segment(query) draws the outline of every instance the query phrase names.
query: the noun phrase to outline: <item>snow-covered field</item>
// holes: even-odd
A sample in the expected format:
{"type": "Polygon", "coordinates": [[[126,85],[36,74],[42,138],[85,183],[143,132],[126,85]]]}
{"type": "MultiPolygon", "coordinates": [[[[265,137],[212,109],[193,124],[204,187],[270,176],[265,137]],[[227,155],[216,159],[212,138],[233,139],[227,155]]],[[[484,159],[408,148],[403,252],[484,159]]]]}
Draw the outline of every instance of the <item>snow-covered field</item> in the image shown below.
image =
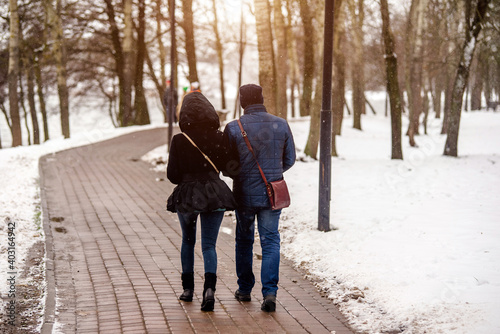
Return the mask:
{"type": "MultiPolygon", "coordinates": [[[[383,94],[372,94],[368,97],[377,110],[378,115],[366,114],[362,119],[363,132],[352,129],[352,118],[344,118],[343,133],[337,140],[338,158],[333,158],[332,175],[331,232],[317,232],[318,161],[303,158],[285,175],[292,195],[292,206],[284,211],[281,226],[283,255],[289,258],[331,298],[335,301],[355,328],[366,333],[379,333],[402,329],[404,333],[500,333],[500,170],[500,113],[486,112],[463,112],[459,144],[459,158],[443,157],[445,137],[440,134],[440,120],[430,120],[429,135],[417,136],[418,148],[410,148],[404,138],[404,161],[391,161],[390,156],[390,120],[383,115],[383,94]]],[[[8,271],[6,253],[7,230],[6,217],[16,222],[16,268],[21,269],[27,251],[34,243],[45,238],[37,223],[38,199],[38,159],[41,155],[109,138],[138,128],[114,129],[105,112],[94,112],[72,117],[72,139],[55,138],[41,145],[0,150],[0,281],[6,282],[8,271]]],[[[304,149],[308,132],[308,119],[290,120],[298,150],[304,149]]],[[[7,284],[1,283],[0,292],[5,297],[7,284]]],[[[159,125],[162,119],[153,116],[153,123],[159,125]]]]}
{"type": "MultiPolygon", "coordinates": [[[[368,115],[363,119],[363,133],[344,125],[342,136],[336,141],[340,157],[332,161],[332,188],[331,223],[336,230],[325,233],[316,230],[318,162],[297,163],[286,176],[293,194],[293,206],[286,212],[282,227],[282,252],[307,273],[333,299],[356,328],[368,333],[381,333],[404,328],[404,333],[500,333],[500,194],[500,113],[463,113],[458,159],[442,156],[446,136],[440,135],[440,122],[433,121],[428,136],[418,136],[419,148],[404,147],[404,161],[389,160],[390,150],[389,120],[383,117],[368,115]]],[[[292,126],[298,145],[303,145],[307,126],[304,122],[293,122],[292,126]]]]}

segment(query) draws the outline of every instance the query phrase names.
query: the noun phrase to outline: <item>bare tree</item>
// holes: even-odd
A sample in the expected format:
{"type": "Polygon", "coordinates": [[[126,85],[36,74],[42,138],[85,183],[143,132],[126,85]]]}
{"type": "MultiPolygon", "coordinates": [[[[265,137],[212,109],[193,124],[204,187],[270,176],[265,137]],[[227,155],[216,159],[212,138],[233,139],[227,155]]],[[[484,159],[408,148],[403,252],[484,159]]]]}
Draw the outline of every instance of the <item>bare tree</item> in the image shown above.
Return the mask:
{"type": "Polygon", "coordinates": [[[364,63],[363,40],[364,32],[363,34],[364,11],[364,0],[349,0],[348,3],[349,10],[352,23],[353,43],[353,53],[351,66],[352,74],[352,87],[353,91],[352,95],[353,103],[353,128],[361,130],[361,115],[365,113],[364,82],[364,63]]]}
{"type": "Polygon", "coordinates": [[[31,52],[27,52],[25,72],[26,72],[28,96],[28,100],[33,130],[33,142],[35,145],[40,144],[40,136],[39,125],[37,116],[37,112],[35,102],[34,79],[34,72],[32,54],[31,52]]]}
{"type": "Polygon", "coordinates": [[[488,52],[487,48],[483,45],[481,45],[478,51],[478,55],[474,59],[472,64],[471,93],[471,110],[479,110],[481,107],[481,97],[483,89],[483,85],[487,82],[484,78],[488,78],[488,52]]]}
{"type": "Polygon", "coordinates": [[[446,134],[448,130],[450,110],[451,110],[453,87],[456,70],[456,65],[460,59],[460,55],[458,43],[455,38],[451,38],[453,32],[459,31],[459,25],[461,20],[460,15],[462,11],[458,8],[461,3],[445,2],[448,10],[452,10],[451,18],[448,19],[448,25],[445,26],[446,30],[443,36],[446,38],[446,48],[447,48],[444,66],[445,70],[445,89],[444,112],[441,134],[446,134]]]}
{"type": "Polygon", "coordinates": [[[12,144],[13,147],[22,145],[22,140],[21,125],[19,111],[18,86],[18,79],[20,66],[19,61],[19,20],[17,0],[9,0],[10,24],[9,55],[8,77],[9,89],[9,109],[11,122],[12,144]]]}
{"type": "Polygon", "coordinates": [[[389,11],[387,0],[381,0],[380,2],[382,21],[382,32],[385,48],[386,74],[387,89],[389,93],[391,114],[391,128],[392,148],[391,159],[403,159],[401,140],[401,117],[402,111],[400,97],[398,77],[397,60],[395,52],[394,37],[391,29],[389,11]]]}
{"type": "MultiPolygon", "coordinates": [[[[316,83],[314,91],[314,96],[312,102],[310,114],[311,116],[309,134],[304,153],[312,158],[317,159],[317,154],[319,145],[320,135],[321,107],[322,101],[323,75],[322,71],[317,71],[316,76],[316,83]]],[[[318,40],[314,40],[314,45],[317,46],[317,50],[315,62],[317,64],[321,64],[323,55],[323,43],[319,42],[323,39],[324,29],[324,6],[318,6],[312,8],[317,24],[314,36],[318,36],[318,40]]]]}
{"type": "Polygon", "coordinates": [[[277,104],[276,102],[277,86],[275,60],[273,44],[273,40],[271,24],[270,9],[269,0],[254,0],[255,9],[256,25],[258,46],[259,62],[259,82],[263,89],[264,100],[268,112],[275,115],[277,114],[277,104]]]}
{"type": "Polygon", "coordinates": [[[449,156],[457,157],[458,153],[458,140],[463,96],[468,79],[470,67],[477,43],[477,39],[482,28],[482,24],[486,19],[486,14],[491,0],[478,0],[475,9],[472,5],[472,0],[467,0],[465,8],[465,38],[463,46],[461,50],[461,58],[457,68],[453,87],[448,129],[446,142],[444,151],[444,155],[449,156]]]}
{"type": "Polygon", "coordinates": [[[44,84],[43,84],[41,68],[40,63],[40,53],[37,54],[34,64],[35,79],[37,87],[37,92],[38,100],[40,108],[40,111],[42,115],[42,119],[44,132],[44,141],[49,140],[50,136],[49,137],[48,121],[46,107],[45,98],[44,94],[43,89],[44,84]]]}
{"type": "MultiPolygon", "coordinates": [[[[162,25],[163,17],[161,12],[162,4],[162,0],[156,0],[156,7],[155,11],[156,21],[156,33],[157,33],[156,37],[158,42],[158,46],[160,66],[160,85],[157,85],[160,100],[162,100],[163,94],[166,88],[166,76],[165,72],[166,56],[165,47],[162,38],[162,25]]],[[[167,116],[166,106],[163,106],[163,112],[165,124],[168,121],[167,116]]],[[[151,72],[154,73],[154,72],[151,65],[151,72]]],[[[173,81],[177,82],[177,78],[173,81]]]]}
{"type": "Polygon", "coordinates": [[[293,118],[298,116],[296,111],[295,104],[295,93],[300,87],[300,77],[298,61],[297,50],[297,44],[296,39],[293,33],[292,16],[292,9],[291,4],[292,0],[286,0],[287,12],[288,12],[287,19],[286,34],[287,42],[288,56],[290,84],[290,92],[291,114],[293,118]]]}
{"type": "Polygon", "coordinates": [[[345,1],[337,0],[335,3],[334,31],[333,54],[333,75],[332,98],[332,132],[332,156],[338,156],[336,145],[336,136],[341,134],[341,128],[343,117],[343,111],[345,102],[345,55],[343,51],[343,48],[345,40],[345,13],[344,8],[345,1]]]}
{"type": "Polygon", "coordinates": [[[411,146],[417,146],[414,138],[419,132],[419,117],[423,110],[422,91],[422,82],[423,64],[422,60],[423,54],[423,45],[422,38],[424,27],[424,12],[429,0],[413,0],[411,6],[407,29],[407,38],[406,42],[407,54],[407,67],[408,75],[406,75],[407,81],[407,91],[409,99],[410,121],[408,131],[409,140],[411,146]]]}
{"type": "Polygon", "coordinates": [[[56,65],[57,83],[59,99],[59,103],[61,122],[61,127],[64,138],[70,138],[69,109],[69,95],[67,83],[67,74],[66,63],[67,59],[62,20],[62,0],[55,0],[55,8],[51,0],[45,0],[45,7],[46,9],[48,26],[52,36],[53,43],[53,47],[52,51],[56,65]]]}
{"type": "Polygon", "coordinates": [[[315,71],[315,30],[313,24],[313,14],[311,11],[311,7],[307,0],[299,1],[300,5],[300,13],[303,25],[304,59],[304,65],[302,85],[302,95],[300,103],[300,115],[305,116],[310,115],[311,111],[313,82],[315,71]]]}
{"type": "Polygon", "coordinates": [[[138,0],[138,16],[136,53],[135,70],[134,80],[135,98],[134,105],[135,119],[134,124],[141,125],[149,124],[150,120],[147,102],[145,96],[143,84],[144,70],[144,63],[146,51],[145,36],[146,29],[145,24],[145,0],[138,0]]]}
{"type": "Polygon", "coordinates": [[[155,0],[154,18],[156,25],[156,30],[155,39],[157,43],[158,49],[158,61],[160,65],[160,70],[159,77],[156,75],[153,63],[148,48],[145,48],[145,58],[148,68],[148,74],[153,82],[156,88],[158,94],[158,98],[162,101],[162,111],[165,124],[168,122],[167,116],[167,112],[166,107],[163,102],[163,95],[166,89],[166,80],[167,82],[165,71],[166,57],[166,53],[164,44],[162,38],[164,32],[162,28],[162,22],[165,21],[161,11],[162,5],[162,0],[155,0]]]}
{"type": "MultiPolygon", "coordinates": [[[[246,25],[244,17],[243,4],[241,8],[240,20],[239,43],[238,54],[239,52],[238,75],[238,80],[237,87],[240,87],[242,83],[242,76],[243,60],[246,44],[246,25]]],[[[235,119],[240,116],[239,95],[239,89],[237,89],[237,96],[235,100],[235,106],[233,116],[234,120],[235,119]]]]}
{"type": "Polygon", "coordinates": [[[187,78],[190,82],[199,82],[198,74],[197,70],[196,49],[195,45],[194,32],[193,15],[192,4],[193,0],[182,0],[182,4],[183,20],[181,25],[185,33],[185,48],[186,52],[189,71],[187,78]]]}
{"type": "Polygon", "coordinates": [[[133,4],[132,0],[124,0],[123,4],[124,16],[124,23],[125,25],[123,35],[123,39],[121,48],[123,53],[123,77],[122,82],[123,106],[120,110],[119,116],[120,126],[128,126],[133,124],[132,95],[133,67],[132,68],[133,60],[133,48],[134,46],[132,8],[133,4]]]}
{"type": "Polygon", "coordinates": [[[446,67],[445,65],[446,55],[448,51],[446,39],[447,20],[443,19],[449,11],[444,3],[437,1],[431,1],[427,10],[427,17],[429,21],[427,27],[433,27],[433,29],[426,29],[426,34],[429,36],[426,44],[426,53],[428,58],[427,69],[429,91],[431,95],[433,108],[436,118],[441,118],[442,105],[442,95],[445,90],[446,67]]]}
{"type": "Polygon", "coordinates": [[[109,35],[110,35],[113,48],[113,53],[115,72],[118,78],[119,92],[119,99],[118,122],[120,126],[126,126],[131,116],[131,107],[130,92],[125,87],[130,85],[130,81],[125,80],[125,63],[123,48],[120,35],[121,33],[116,18],[115,7],[112,0],[104,0],[106,4],[106,13],[108,17],[108,21],[110,30],[109,35]]]}
{"type": "Polygon", "coordinates": [[[223,49],[218,26],[218,22],[217,7],[216,0],[212,0],[213,10],[214,16],[213,27],[215,38],[215,46],[218,59],[219,71],[220,86],[221,94],[221,108],[226,109],[225,89],[224,76],[224,68],[223,49]]]}
{"type": "Polygon", "coordinates": [[[277,57],[276,61],[277,83],[277,116],[287,119],[287,79],[288,65],[287,35],[284,17],[282,10],[282,0],[274,0],[274,28],[277,44],[277,57]]]}

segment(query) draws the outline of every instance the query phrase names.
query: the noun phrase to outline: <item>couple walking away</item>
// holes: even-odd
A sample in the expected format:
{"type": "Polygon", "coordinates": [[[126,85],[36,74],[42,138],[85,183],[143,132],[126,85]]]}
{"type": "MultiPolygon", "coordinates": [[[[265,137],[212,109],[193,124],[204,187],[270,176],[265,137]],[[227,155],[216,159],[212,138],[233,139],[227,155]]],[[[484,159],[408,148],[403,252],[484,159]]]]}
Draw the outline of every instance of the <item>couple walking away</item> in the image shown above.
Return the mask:
{"type": "Polygon", "coordinates": [[[186,95],[182,103],[179,123],[182,133],[175,135],[171,142],[167,170],[168,180],[177,185],[168,200],[167,209],[177,213],[182,231],[181,259],[182,265],[182,283],[184,291],[179,299],[192,302],[194,287],[194,248],[196,240],[196,221],[200,215],[201,245],[204,261],[205,277],[201,310],[212,311],[214,307],[217,275],[216,241],[225,210],[235,210],[237,222],[235,243],[237,280],[238,286],[234,297],[240,301],[250,301],[255,279],[253,272],[253,248],[256,217],[262,250],[261,278],[263,299],[261,310],[269,312],[275,311],[279,277],[280,249],[280,236],[278,230],[281,209],[272,210],[260,168],[269,182],[283,179],[283,173],[295,163],[295,148],[292,134],[287,121],[266,112],[261,86],[250,84],[240,87],[240,102],[245,114],[240,118],[242,129],[237,119],[226,125],[223,133],[219,131],[220,121],[212,104],[199,91],[186,95]],[[233,179],[233,193],[219,175],[219,171],[233,179]],[[251,144],[253,152],[246,146],[245,134],[251,144]]]}

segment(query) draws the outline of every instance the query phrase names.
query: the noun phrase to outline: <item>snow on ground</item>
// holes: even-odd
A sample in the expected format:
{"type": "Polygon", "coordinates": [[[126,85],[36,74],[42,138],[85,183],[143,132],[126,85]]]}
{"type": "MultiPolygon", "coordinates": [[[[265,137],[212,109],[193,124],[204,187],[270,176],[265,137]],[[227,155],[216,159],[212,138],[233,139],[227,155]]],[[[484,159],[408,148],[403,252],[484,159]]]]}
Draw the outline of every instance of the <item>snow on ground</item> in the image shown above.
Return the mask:
{"type": "MultiPolygon", "coordinates": [[[[418,148],[409,148],[404,137],[404,161],[391,161],[390,156],[390,119],[383,116],[383,95],[371,94],[368,98],[378,111],[378,115],[366,114],[362,119],[363,132],[352,129],[352,118],[345,117],[342,136],[337,138],[338,158],[333,158],[332,173],[331,232],[317,231],[318,161],[304,158],[285,174],[292,197],[292,206],[283,211],[281,227],[283,255],[291,259],[326,294],[335,301],[355,328],[366,333],[378,333],[401,330],[405,333],[500,333],[500,225],[500,113],[486,112],[463,113],[459,141],[459,158],[442,157],[445,138],[440,132],[441,120],[430,120],[429,135],[417,137],[418,148]]],[[[0,150],[0,281],[6,282],[6,264],[7,217],[16,222],[16,268],[21,268],[28,248],[45,237],[36,222],[40,201],[38,197],[38,158],[45,154],[102,140],[145,127],[114,129],[106,114],[95,111],[72,117],[72,139],[55,138],[41,145],[0,150]]],[[[308,119],[290,120],[297,148],[302,151],[308,134],[308,119]]],[[[166,150],[150,152],[148,159],[152,160],[166,150]]],[[[1,284],[0,293],[5,296],[7,284],[1,284]]],[[[161,124],[161,117],[157,117],[153,124],[161,124]]]]}
{"type": "MultiPolygon", "coordinates": [[[[292,205],[283,211],[281,229],[283,255],[290,259],[338,305],[355,329],[367,333],[403,332],[408,333],[500,333],[500,227],[500,114],[481,112],[463,113],[459,145],[460,158],[443,157],[445,136],[440,134],[442,121],[434,119],[429,122],[429,135],[417,136],[418,149],[409,147],[405,136],[404,161],[390,160],[390,119],[383,116],[382,108],[377,115],[363,115],[362,131],[352,129],[352,118],[344,119],[343,134],[336,139],[339,157],[332,160],[331,232],[317,231],[318,162],[299,153],[300,160],[285,175],[292,196],[292,205]]],[[[290,121],[297,148],[305,148],[309,126],[307,119],[290,121]]],[[[160,147],[142,158],[150,161],[167,159],[165,147],[160,147]]],[[[378,105],[383,105],[383,100],[379,98],[378,105]]]]}
{"type": "MultiPolygon", "coordinates": [[[[317,231],[318,162],[297,163],[286,176],[292,195],[292,206],[283,212],[285,217],[282,223],[282,252],[312,278],[335,301],[356,329],[369,333],[378,333],[402,330],[407,333],[500,333],[500,232],[500,114],[476,112],[464,115],[461,128],[458,159],[442,156],[446,136],[440,135],[440,121],[432,121],[428,136],[418,136],[419,148],[404,147],[404,161],[390,161],[389,120],[379,116],[368,115],[362,119],[364,131],[360,132],[349,127],[351,120],[347,118],[342,136],[337,139],[337,147],[340,157],[332,160],[332,178],[331,224],[335,230],[326,233],[317,231]]],[[[291,122],[298,146],[306,141],[307,123],[291,122]]]]}

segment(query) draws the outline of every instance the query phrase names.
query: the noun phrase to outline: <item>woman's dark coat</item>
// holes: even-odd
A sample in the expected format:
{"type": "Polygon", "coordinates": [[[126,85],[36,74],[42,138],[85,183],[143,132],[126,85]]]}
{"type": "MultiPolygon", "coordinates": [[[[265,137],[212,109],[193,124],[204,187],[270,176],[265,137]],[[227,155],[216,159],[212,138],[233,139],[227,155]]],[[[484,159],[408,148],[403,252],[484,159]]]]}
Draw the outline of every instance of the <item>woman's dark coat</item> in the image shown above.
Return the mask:
{"type": "MultiPolygon", "coordinates": [[[[174,135],[171,142],[167,168],[167,177],[173,183],[178,185],[169,199],[167,210],[175,212],[208,212],[218,210],[234,210],[235,202],[231,192],[227,185],[220,179],[218,174],[213,167],[182,133],[174,135]]],[[[220,123],[217,113],[211,103],[200,92],[193,92],[185,96],[181,109],[179,123],[181,131],[187,134],[195,143],[201,151],[205,153],[216,166],[219,171],[226,171],[230,159],[223,144],[223,134],[218,130],[220,123]]]]}

